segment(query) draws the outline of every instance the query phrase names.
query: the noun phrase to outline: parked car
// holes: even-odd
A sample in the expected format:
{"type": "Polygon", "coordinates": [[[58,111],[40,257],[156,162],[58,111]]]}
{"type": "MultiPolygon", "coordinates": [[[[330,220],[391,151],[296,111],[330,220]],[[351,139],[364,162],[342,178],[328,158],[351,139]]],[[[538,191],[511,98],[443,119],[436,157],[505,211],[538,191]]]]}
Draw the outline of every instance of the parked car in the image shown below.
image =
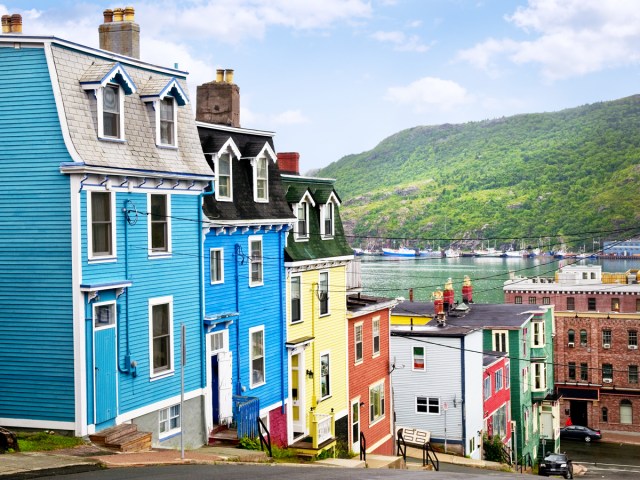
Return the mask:
{"type": "Polygon", "coordinates": [[[572,462],[565,453],[549,453],[539,464],[539,470],[538,468],[539,475],[545,476],[554,475],[561,475],[566,479],[573,479],[573,466],[572,462]]]}
{"type": "Polygon", "coordinates": [[[561,439],[583,440],[586,442],[590,442],[593,440],[600,440],[602,437],[600,430],[592,429],[588,427],[575,425],[570,425],[572,426],[567,426],[560,429],[560,435],[561,439]]]}

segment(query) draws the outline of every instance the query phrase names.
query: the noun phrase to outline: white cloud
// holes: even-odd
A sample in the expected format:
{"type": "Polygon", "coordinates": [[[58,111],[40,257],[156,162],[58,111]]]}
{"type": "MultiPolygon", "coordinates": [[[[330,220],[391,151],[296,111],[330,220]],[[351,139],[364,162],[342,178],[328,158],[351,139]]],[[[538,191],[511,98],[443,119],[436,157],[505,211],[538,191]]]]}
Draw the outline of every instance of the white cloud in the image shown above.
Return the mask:
{"type": "Polygon", "coordinates": [[[424,77],[405,86],[388,88],[385,99],[403,105],[411,105],[417,113],[436,108],[445,111],[446,111],[463,104],[469,103],[472,100],[465,88],[455,82],[438,78],[430,77],[424,77]]]}
{"type": "Polygon", "coordinates": [[[416,20],[409,22],[407,26],[410,28],[418,28],[422,26],[423,22],[422,20],[416,20]]]}
{"type": "Polygon", "coordinates": [[[629,0],[529,0],[528,5],[517,8],[514,13],[504,18],[532,38],[523,42],[509,39],[497,40],[490,39],[458,54],[458,58],[469,62],[477,67],[490,70],[496,67],[498,61],[504,58],[518,65],[531,64],[538,65],[544,77],[551,80],[577,76],[610,68],[640,63],[640,55],[637,46],[640,41],[640,12],[637,2],[629,0]]]}
{"type": "Polygon", "coordinates": [[[428,51],[430,47],[427,45],[421,42],[420,38],[416,35],[407,36],[404,32],[398,31],[377,31],[371,35],[371,38],[383,43],[391,43],[396,51],[408,51],[422,53],[428,51]]]}
{"type": "Polygon", "coordinates": [[[310,122],[309,118],[304,115],[301,111],[297,110],[288,110],[273,116],[272,119],[273,123],[279,125],[295,125],[308,123],[310,122]]]}

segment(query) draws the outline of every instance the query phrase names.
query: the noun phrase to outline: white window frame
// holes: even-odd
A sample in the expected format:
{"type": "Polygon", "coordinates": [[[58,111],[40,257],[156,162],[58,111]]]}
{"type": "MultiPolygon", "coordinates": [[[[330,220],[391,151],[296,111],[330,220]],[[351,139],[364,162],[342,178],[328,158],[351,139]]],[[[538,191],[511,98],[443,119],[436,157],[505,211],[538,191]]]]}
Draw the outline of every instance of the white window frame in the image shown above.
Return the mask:
{"type": "Polygon", "coordinates": [[[228,350],[228,329],[213,332],[207,335],[207,347],[209,350],[208,355],[226,351],[228,350]],[[214,348],[214,343],[219,343],[215,341],[218,340],[221,342],[218,348],[214,348]]]}
{"type": "Polygon", "coordinates": [[[256,157],[253,163],[253,185],[254,201],[260,203],[267,203],[269,200],[269,159],[265,156],[256,157]],[[264,189],[264,197],[259,196],[258,191],[258,182],[259,164],[264,160],[265,168],[265,176],[262,180],[265,182],[264,189]]]}
{"type": "Polygon", "coordinates": [[[111,301],[94,303],[92,311],[93,325],[94,330],[104,329],[109,328],[114,328],[117,324],[117,305],[115,300],[111,301]],[[96,323],[97,319],[97,312],[99,307],[109,307],[111,312],[109,322],[105,324],[100,325],[96,323]]]}
{"type": "Polygon", "coordinates": [[[532,391],[542,391],[546,390],[546,364],[542,362],[532,362],[533,372],[533,380],[532,391]],[[540,386],[537,386],[538,382],[540,386]]]}
{"type": "Polygon", "coordinates": [[[413,345],[411,348],[411,353],[412,371],[426,371],[426,347],[422,345],[413,345]],[[415,350],[417,348],[421,348],[423,352],[421,356],[422,360],[422,368],[416,367],[416,359],[421,357],[416,355],[415,350]]]}
{"type": "Polygon", "coordinates": [[[354,363],[357,365],[362,363],[364,359],[364,326],[363,322],[359,322],[354,325],[354,363]],[[360,355],[358,358],[358,345],[360,348],[360,355]]]}
{"type": "Polygon", "coordinates": [[[124,90],[118,83],[108,83],[107,85],[96,89],[97,116],[98,132],[98,138],[102,140],[121,141],[125,141],[125,118],[124,99],[125,95],[124,90]],[[108,87],[117,87],[118,91],[119,111],[119,136],[106,136],[104,133],[104,90],[108,87]]]}
{"type": "Polygon", "coordinates": [[[509,330],[492,330],[492,347],[493,351],[497,351],[502,352],[509,353],[509,330]],[[496,334],[498,337],[498,341],[496,341],[496,334]],[[503,343],[504,341],[504,345],[500,345],[503,343]]]}
{"type": "Polygon", "coordinates": [[[147,237],[148,253],[149,257],[166,257],[172,255],[172,236],[171,213],[171,194],[151,193],[147,193],[147,200],[148,212],[147,219],[147,227],[148,239],[147,237]],[[152,234],[153,220],[151,212],[152,208],[151,204],[153,196],[164,196],[166,200],[166,232],[167,238],[166,237],[167,250],[154,250],[152,247],[152,234]]]}
{"type": "Polygon", "coordinates": [[[433,397],[422,395],[417,395],[415,403],[415,413],[419,415],[441,415],[441,411],[442,411],[439,397],[433,397]],[[422,412],[418,410],[418,404],[421,398],[425,400],[426,412],[422,412]],[[432,405],[434,399],[437,403],[437,412],[433,412],[429,411],[434,405],[432,405]]]}
{"type": "Polygon", "coordinates": [[[483,384],[483,397],[484,401],[488,400],[491,397],[492,393],[491,385],[492,385],[491,379],[491,375],[488,375],[484,377],[483,384]]]}
{"type": "Polygon", "coordinates": [[[318,300],[319,316],[322,317],[326,316],[331,315],[330,294],[330,278],[329,271],[320,271],[318,279],[318,300]],[[322,279],[325,274],[326,276],[326,293],[327,297],[326,302],[326,312],[322,313],[322,300],[320,300],[322,279]]]}
{"type": "Polygon", "coordinates": [[[86,204],[87,214],[87,244],[88,260],[113,260],[117,258],[117,252],[116,211],[116,196],[115,192],[100,190],[87,190],[86,204]],[[111,253],[106,255],[100,254],[95,254],[93,251],[93,238],[92,205],[92,195],[95,193],[105,193],[110,196],[111,224],[111,253]]]}
{"type": "Polygon", "coordinates": [[[304,200],[294,205],[296,206],[294,211],[296,218],[294,233],[294,239],[297,241],[308,241],[310,237],[309,226],[310,228],[309,218],[310,204],[304,200]],[[299,228],[299,221],[300,223],[299,213],[300,209],[303,209],[305,217],[304,220],[305,229],[305,233],[301,235],[299,228]]]}
{"type": "Polygon", "coordinates": [[[156,135],[156,145],[162,147],[178,148],[178,124],[177,115],[178,105],[176,99],[172,96],[167,95],[163,98],[157,100],[153,102],[155,111],[156,135]],[[162,119],[161,116],[161,105],[164,100],[171,100],[173,104],[173,133],[174,143],[162,143],[161,126],[162,119]]]}
{"type": "Polygon", "coordinates": [[[290,324],[296,324],[304,322],[303,315],[302,276],[300,275],[291,275],[290,280],[290,300],[289,304],[290,312],[290,324]],[[297,282],[299,290],[299,304],[300,318],[296,320],[293,319],[293,281],[295,278],[297,282]]]}
{"type": "Polygon", "coordinates": [[[532,348],[543,348],[545,345],[544,336],[545,338],[545,326],[544,321],[532,321],[532,334],[531,338],[532,342],[531,344],[532,348]]]}
{"type": "Polygon", "coordinates": [[[210,252],[209,256],[210,264],[209,272],[210,276],[210,283],[211,285],[224,283],[224,249],[219,247],[214,248],[210,248],[210,252]],[[219,271],[220,279],[214,279],[213,271],[214,261],[214,257],[216,253],[219,253],[219,271]]]}
{"type": "Polygon", "coordinates": [[[324,351],[320,352],[319,359],[319,382],[320,380],[319,392],[321,396],[320,401],[330,398],[332,395],[331,380],[332,376],[331,369],[331,356],[330,351],[324,351]],[[322,370],[322,358],[326,356],[328,361],[327,382],[327,394],[322,397],[322,380],[324,376],[322,370]]]}
{"type": "Polygon", "coordinates": [[[148,300],[149,336],[149,367],[150,377],[152,380],[162,378],[173,375],[175,371],[175,358],[174,351],[175,335],[173,321],[173,296],[166,296],[153,298],[148,300]],[[154,353],[153,308],[156,306],[164,305],[168,303],[169,317],[169,362],[170,364],[168,368],[154,372],[154,353]]]}
{"type": "Polygon", "coordinates": [[[379,356],[381,347],[380,326],[380,316],[375,316],[372,320],[372,357],[374,358],[379,356]],[[376,338],[378,344],[376,349],[376,338]]]}
{"type": "Polygon", "coordinates": [[[386,415],[385,386],[385,380],[383,379],[369,386],[369,425],[371,426],[385,419],[386,415]],[[376,403],[373,398],[372,394],[375,394],[376,390],[379,394],[378,398],[379,402],[378,407],[379,413],[376,417],[374,414],[374,408],[376,407],[376,403]]]}
{"type": "Polygon", "coordinates": [[[510,362],[506,361],[505,363],[504,372],[505,370],[504,378],[505,376],[504,381],[505,389],[510,389],[510,362]]]}
{"type": "Polygon", "coordinates": [[[495,391],[497,392],[503,389],[504,382],[503,375],[503,370],[504,369],[500,368],[494,372],[494,377],[495,391]]]}
{"type": "Polygon", "coordinates": [[[529,390],[529,367],[527,366],[522,368],[522,375],[523,389],[525,392],[529,390]]]}
{"type": "Polygon", "coordinates": [[[336,205],[331,199],[325,204],[320,206],[320,228],[321,238],[324,240],[333,239],[335,234],[335,219],[336,205]],[[332,212],[331,213],[331,232],[327,234],[325,223],[328,211],[332,212]]]}
{"type": "Polygon", "coordinates": [[[215,196],[216,200],[221,201],[226,201],[230,202],[233,201],[233,155],[231,151],[225,151],[215,156],[215,196]],[[229,180],[229,195],[223,196],[220,192],[220,163],[223,157],[228,158],[229,164],[229,172],[228,176],[229,180]]]}
{"type": "Polygon", "coordinates": [[[264,325],[249,328],[249,358],[250,380],[250,388],[256,388],[265,384],[266,384],[266,338],[264,325]],[[254,381],[254,370],[253,366],[254,360],[258,360],[259,356],[254,358],[253,345],[253,335],[259,332],[262,334],[262,355],[261,359],[262,365],[262,381],[254,381]]]}
{"type": "Polygon", "coordinates": [[[260,286],[264,285],[264,248],[262,235],[253,235],[248,237],[248,250],[249,260],[248,264],[249,282],[249,286],[252,287],[260,286]],[[254,243],[260,243],[260,255],[259,259],[253,257],[253,250],[252,248],[254,243]],[[261,277],[257,280],[253,279],[253,265],[259,265],[259,275],[261,277]]]}
{"type": "Polygon", "coordinates": [[[176,434],[181,432],[181,417],[180,404],[176,404],[160,410],[158,412],[158,417],[159,421],[158,426],[158,432],[159,440],[163,440],[176,434]],[[173,419],[177,419],[177,426],[172,428],[171,423],[173,419]],[[168,428],[163,433],[162,426],[164,422],[168,428]],[[177,416],[175,413],[177,409],[177,416]]]}

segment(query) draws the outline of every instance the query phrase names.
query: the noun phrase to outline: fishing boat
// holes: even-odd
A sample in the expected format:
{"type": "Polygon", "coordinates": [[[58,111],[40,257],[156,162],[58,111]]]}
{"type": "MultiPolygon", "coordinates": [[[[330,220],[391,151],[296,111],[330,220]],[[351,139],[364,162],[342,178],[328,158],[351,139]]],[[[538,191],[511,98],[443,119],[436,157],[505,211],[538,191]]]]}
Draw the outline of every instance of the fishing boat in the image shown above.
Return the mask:
{"type": "Polygon", "coordinates": [[[408,257],[416,257],[416,250],[404,247],[401,247],[397,249],[387,248],[383,248],[382,251],[384,256],[408,257]]]}
{"type": "Polygon", "coordinates": [[[433,258],[441,258],[443,253],[439,250],[426,249],[428,250],[421,250],[419,251],[419,255],[420,257],[433,258]]]}

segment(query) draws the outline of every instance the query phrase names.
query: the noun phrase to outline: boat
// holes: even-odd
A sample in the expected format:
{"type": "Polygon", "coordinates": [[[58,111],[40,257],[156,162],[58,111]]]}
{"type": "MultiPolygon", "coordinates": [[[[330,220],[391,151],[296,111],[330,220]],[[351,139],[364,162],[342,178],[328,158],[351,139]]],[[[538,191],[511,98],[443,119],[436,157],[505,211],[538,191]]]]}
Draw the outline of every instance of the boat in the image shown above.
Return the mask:
{"type": "Polygon", "coordinates": [[[364,254],[364,253],[363,249],[355,247],[354,246],[353,251],[354,255],[356,256],[360,256],[364,254]]]}
{"type": "Polygon", "coordinates": [[[416,257],[416,250],[404,247],[401,247],[397,249],[387,248],[383,248],[382,251],[384,256],[408,257],[416,257]]]}
{"type": "Polygon", "coordinates": [[[528,256],[527,252],[522,250],[514,250],[510,249],[510,250],[505,251],[503,256],[509,258],[522,258],[526,256],[528,256]]]}
{"type": "Polygon", "coordinates": [[[456,258],[460,257],[460,252],[461,251],[450,248],[446,250],[445,249],[444,256],[447,258],[456,258]]]}
{"type": "Polygon", "coordinates": [[[428,250],[421,250],[419,251],[419,255],[420,257],[433,258],[441,258],[443,253],[439,250],[426,249],[428,250]]]}

